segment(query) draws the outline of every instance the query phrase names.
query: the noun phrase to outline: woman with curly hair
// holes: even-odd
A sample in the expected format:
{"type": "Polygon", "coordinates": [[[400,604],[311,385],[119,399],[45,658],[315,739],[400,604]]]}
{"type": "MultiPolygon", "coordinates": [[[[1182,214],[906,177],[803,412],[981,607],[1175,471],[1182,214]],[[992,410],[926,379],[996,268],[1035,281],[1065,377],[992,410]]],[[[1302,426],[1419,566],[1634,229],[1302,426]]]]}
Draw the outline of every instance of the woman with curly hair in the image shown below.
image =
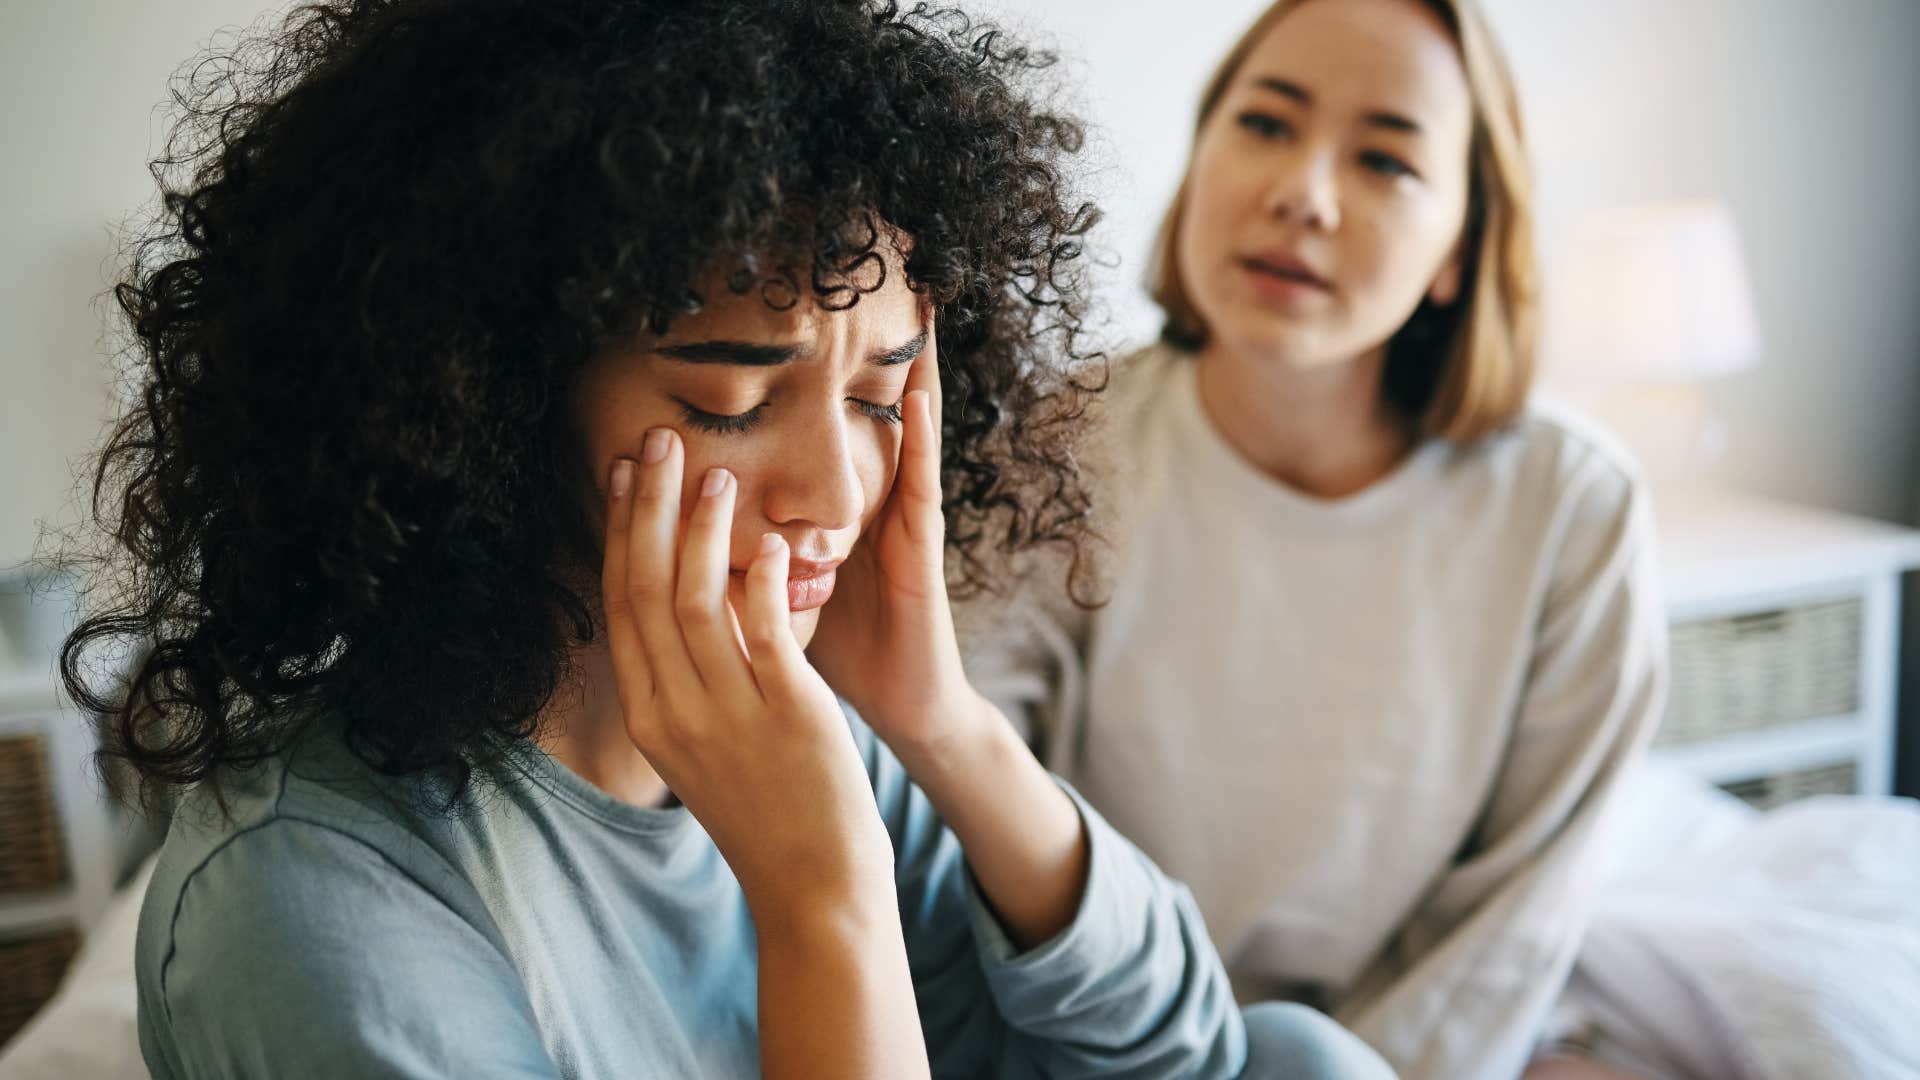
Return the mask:
{"type": "Polygon", "coordinates": [[[1256,1059],[1191,899],[1045,771],[960,671],[944,575],[991,587],[985,555],[1082,543],[1086,512],[1069,442],[1089,372],[1073,362],[1081,316],[1080,241],[1093,212],[1070,196],[1065,168],[1081,129],[1021,95],[1038,58],[952,12],[845,3],[598,0],[348,0],[310,7],[195,68],[176,95],[186,113],[158,175],[164,207],[117,293],[136,335],[138,397],[103,449],[94,494],[120,585],[68,641],[62,661],[73,694],[104,717],[108,743],[176,813],[142,912],[137,960],[142,1050],[155,1076],[919,1076],[1225,1076],[1248,1071],[1351,1075],[1357,1046],[1318,1028],[1257,1021],[1256,1059]],[[147,645],[129,679],[102,680],[102,652],[147,645]]]}

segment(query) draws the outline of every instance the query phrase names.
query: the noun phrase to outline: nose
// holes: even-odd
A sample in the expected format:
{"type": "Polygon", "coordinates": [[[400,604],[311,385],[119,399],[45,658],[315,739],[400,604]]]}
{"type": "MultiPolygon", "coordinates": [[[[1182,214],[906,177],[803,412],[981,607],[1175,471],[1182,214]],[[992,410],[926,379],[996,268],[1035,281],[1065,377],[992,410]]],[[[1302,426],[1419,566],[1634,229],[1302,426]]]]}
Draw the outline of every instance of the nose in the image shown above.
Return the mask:
{"type": "Polygon", "coordinates": [[[1332,153],[1307,150],[1278,168],[1266,193],[1264,209],[1269,216],[1320,231],[1331,232],[1339,228],[1340,216],[1336,163],[1332,153]]]}
{"type": "Polygon", "coordinates": [[[813,425],[805,438],[791,445],[785,459],[768,472],[763,491],[763,510],[771,523],[838,532],[858,525],[865,498],[853,455],[854,447],[847,420],[835,417],[813,425]]]}

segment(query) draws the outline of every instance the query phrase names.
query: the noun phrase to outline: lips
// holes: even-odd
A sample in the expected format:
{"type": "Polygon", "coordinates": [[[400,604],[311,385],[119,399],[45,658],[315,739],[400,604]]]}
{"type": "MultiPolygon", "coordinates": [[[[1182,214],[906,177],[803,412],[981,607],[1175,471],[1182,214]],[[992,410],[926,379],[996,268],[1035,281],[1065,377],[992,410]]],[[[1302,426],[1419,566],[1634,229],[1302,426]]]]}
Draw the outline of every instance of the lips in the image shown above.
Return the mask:
{"type": "MultiPolygon", "coordinates": [[[[832,595],[837,577],[837,568],[842,560],[820,561],[797,558],[791,558],[787,583],[788,605],[791,613],[816,609],[824,605],[832,595]]],[[[747,571],[744,567],[729,570],[744,585],[747,571]]]]}
{"type": "Polygon", "coordinates": [[[1281,281],[1323,291],[1331,291],[1332,283],[1300,257],[1290,252],[1282,250],[1270,250],[1242,256],[1240,261],[1243,267],[1257,274],[1281,281]]]}

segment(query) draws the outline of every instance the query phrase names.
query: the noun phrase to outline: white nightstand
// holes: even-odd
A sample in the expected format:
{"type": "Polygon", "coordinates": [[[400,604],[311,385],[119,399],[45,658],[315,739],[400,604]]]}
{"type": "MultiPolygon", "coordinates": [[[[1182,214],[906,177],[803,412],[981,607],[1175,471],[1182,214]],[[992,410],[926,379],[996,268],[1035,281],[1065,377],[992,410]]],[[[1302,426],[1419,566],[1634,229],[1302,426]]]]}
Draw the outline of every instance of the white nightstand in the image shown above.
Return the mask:
{"type": "Polygon", "coordinates": [[[1659,504],[1656,514],[1673,644],[1673,687],[1666,721],[1655,741],[1655,755],[1762,804],[1830,790],[1884,795],[1892,789],[1902,573],[1920,566],[1920,531],[1805,507],[1719,494],[1659,504]]]}
{"type": "Polygon", "coordinates": [[[53,990],[85,931],[97,920],[113,890],[118,841],[126,834],[119,813],[104,796],[90,759],[96,743],[86,721],[63,697],[53,659],[71,614],[62,592],[31,585],[23,572],[0,573],[0,811],[0,1009],[0,1044],[10,1037],[53,990]]]}

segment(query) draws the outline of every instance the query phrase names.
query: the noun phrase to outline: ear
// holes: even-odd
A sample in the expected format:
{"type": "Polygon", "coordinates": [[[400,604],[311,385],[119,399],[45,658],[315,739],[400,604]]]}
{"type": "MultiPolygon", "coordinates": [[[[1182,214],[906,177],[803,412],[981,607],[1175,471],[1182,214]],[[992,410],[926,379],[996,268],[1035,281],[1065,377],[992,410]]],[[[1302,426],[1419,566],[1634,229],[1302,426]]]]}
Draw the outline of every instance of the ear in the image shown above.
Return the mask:
{"type": "Polygon", "coordinates": [[[1456,245],[1436,275],[1428,291],[1427,298],[1434,306],[1444,308],[1454,303],[1460,295],[1462,280],[1462,259],[1460,245],[1456,245]]]}

